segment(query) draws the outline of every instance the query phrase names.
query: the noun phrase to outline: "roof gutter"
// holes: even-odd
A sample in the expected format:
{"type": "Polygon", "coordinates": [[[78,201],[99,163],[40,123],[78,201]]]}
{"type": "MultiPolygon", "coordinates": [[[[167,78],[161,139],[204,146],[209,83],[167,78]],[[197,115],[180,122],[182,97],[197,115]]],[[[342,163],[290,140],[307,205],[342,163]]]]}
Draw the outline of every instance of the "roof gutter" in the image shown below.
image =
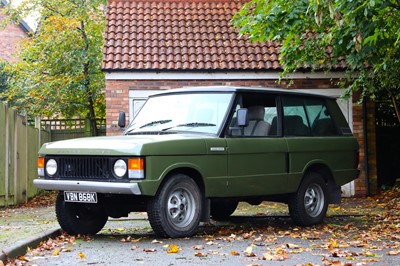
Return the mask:
{"type": "Polygon", "coordinates": [[[366,179],[365,177],[366,192],[366,196],[369,196],[370,194],[370,189],[369,185],[370,181],[369,174],[370,174],[369,167],[369,163],[368,165],[369,160],[368,141],[368,123],[367,118],[368,120],[367,113],[366,99],[364,96],[363,103],[363,128],[364,148],[364,161],[365,171],[366,179]]]}
{"type": "MultiPolygon", "coordinates": [[[[256,71],[252,70],[232,71],[215,71],[211,70],[187,71],[183,70],[169,71],[160,70],[154,71],[145,71],[131,70],[130,72],[126,71],[117,71],[113,72],[105,71],[106,80],[222,80],[275,80],[279,79],[282,72],[278,70],[274,71],[256,71]]],[[[297,72],[289,75],[288,79],[338,79],[343,78],[345,72],[331,72],[327,73],[323,72],[309,72],[307,73],[297,72]]]]}

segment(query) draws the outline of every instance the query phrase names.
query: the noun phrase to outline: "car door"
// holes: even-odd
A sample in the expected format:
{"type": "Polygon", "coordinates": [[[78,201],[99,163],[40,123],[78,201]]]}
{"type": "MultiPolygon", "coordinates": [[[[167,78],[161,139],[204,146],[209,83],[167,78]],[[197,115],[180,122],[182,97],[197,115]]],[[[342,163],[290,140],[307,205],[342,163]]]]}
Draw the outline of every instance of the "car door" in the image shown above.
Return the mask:
{"type": "MultiPolygon", "coordinates": [[[[226,139],[228,150],[228,175],[226,181],[226,196],[248,196],[267,195],[285,193],[287,185],[287,145],[285,140],[281,137],[277,136],[277,118],[279,114],[277,106],[277,96],[272,94],[262,93],[240,94],[237,101],[236,110],[232,116],[230,131],[226,139]],[[247,108],[249,119],[249,126],[258,125],[257,129],[251,128],[239,128],[235,126],[236,115],[239,108],[247,108]],[[256,118],[249,111],[262,106],[263,116],[258,121],[253,123],[252,118],[256,118]],[[265,123],[269,124],[268,132],[263,133],[265,125],[260,131],[258,126],[265,123]]],[[[258,112],[257,117],[261,114],[258,112]]]]}

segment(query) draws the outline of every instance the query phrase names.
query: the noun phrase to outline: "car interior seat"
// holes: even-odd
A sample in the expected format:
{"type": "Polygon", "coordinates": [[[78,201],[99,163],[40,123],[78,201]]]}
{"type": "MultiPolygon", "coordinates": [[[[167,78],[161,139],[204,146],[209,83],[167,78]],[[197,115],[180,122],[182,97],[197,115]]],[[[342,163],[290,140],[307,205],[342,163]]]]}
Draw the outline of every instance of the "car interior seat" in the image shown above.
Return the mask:
{"type": "Polygon", "coordinates": [[[244,128],[244,135],[247,136],[267,136],[270,128],[270,124],[264,120],[265,110],[263,106],[252,106],[248,108],[248,114],[249,122],[248,126],[244,128]]]}

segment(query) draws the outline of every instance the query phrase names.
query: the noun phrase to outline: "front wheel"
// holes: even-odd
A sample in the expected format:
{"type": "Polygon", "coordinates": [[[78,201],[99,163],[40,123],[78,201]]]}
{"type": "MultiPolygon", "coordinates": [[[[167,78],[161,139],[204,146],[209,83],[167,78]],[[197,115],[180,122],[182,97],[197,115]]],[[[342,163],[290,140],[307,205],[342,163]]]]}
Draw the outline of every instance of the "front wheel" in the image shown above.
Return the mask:
{"type": "Polygon", "coordinates": [[[309,226],[321,223],[323,220],[326,214],[328,206],[328,199],[327,186],[322,177],[319,173],[313,172],[309,172],[304,178],[297,192],[290,197],[288,202],[290,215],[296,224],[305,226],[309,226]]]}
{"type": "Polygon", "coordinates": [[[148,215],[149,221],[156,235],[163,237],[173,237],[171,238],[188,237],[195,234],[200,221],[202,208],[202,198],[201,193],[195,181],[186,175],[181,174],[177,174],[168,179],[157,193],[148,203],[148,215]]]}
{"type": "Polygon", "coordinates": [[[65,202],[63,192],[60,192],[57,197],[56,202],[56,213],[57,219],[62,229],[71,235],[86,234],[94,235],[102,229],[106,223],[108,219],[107,215],[97,210],[93,204],[81,203],[75,203],[65,202]]]}

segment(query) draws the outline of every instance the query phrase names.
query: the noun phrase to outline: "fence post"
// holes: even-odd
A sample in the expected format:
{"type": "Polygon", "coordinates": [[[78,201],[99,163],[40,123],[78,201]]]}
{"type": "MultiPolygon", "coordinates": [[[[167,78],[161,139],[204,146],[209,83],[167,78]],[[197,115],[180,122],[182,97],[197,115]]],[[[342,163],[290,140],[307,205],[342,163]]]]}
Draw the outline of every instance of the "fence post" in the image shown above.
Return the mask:
{"type": "Polygon", "coordinates": [[[8,106],[9,105],[5,104],[5,206],[8,206],[9,202],[9,180],[10,152],[10,139],[9,133],[10,129],[9,116],[9,111],[8,106]]]}
{"type": "Polygon", "coordinates": [[[89,137],[92,136],[92,129],[91,120],[89,119],[85,119],[85,136],[89,137]]]}
{"type": "Polygon", "coordinates": [[[39,129],[38,130],[38,141],[39,139],[38,143],[39,149],[41,146],[41,130],[42,132],[41,125],[41,121],[40,117],[35,117],[35,128],[39,129]]]}

